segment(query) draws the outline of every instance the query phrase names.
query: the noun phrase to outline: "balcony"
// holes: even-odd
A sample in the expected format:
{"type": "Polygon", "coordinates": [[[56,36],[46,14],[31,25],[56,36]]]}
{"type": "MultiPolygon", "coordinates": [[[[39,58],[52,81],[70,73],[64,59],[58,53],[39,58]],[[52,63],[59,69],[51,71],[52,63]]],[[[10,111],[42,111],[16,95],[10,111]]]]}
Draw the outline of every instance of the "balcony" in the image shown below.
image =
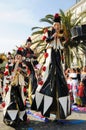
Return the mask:
{"type": "Polygon", "coordinates": [[[82,42],[80,41],[85,42],[86,42],[86,24],[80,26],[76,26],[71,29],[71,33],[72,37],[71,38],[72,40],[82,42]]]}

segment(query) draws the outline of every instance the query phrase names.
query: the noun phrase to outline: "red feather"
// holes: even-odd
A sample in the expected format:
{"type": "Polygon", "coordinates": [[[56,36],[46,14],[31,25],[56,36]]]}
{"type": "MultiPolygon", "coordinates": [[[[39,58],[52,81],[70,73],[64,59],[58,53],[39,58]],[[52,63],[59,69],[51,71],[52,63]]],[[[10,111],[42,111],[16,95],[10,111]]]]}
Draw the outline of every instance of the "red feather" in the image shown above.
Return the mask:
{"type": "Polygon", "coordinates": [[[46,51],[44,54],[45,59],[46,58],[48,57],[48,53],[46,51]]]}
{"type": "Polygon", "coordinates": [[[42,80],[38,82],[39,85],[43,85],[43,81],[42,80]]]}
{"type": "Polygon", "coordinates": [[[59,14],[57,12],[54,16],[54,18],[58,18],[59,16],[59,14]]]}
{"type": "Polygon", "coordinates": [[[5,71],[4,74],[4,76],[7,76],[9,74],[8,71],[5,71]]]}
{"type": "Polygon", "coordinates": [[[24,49],[21,47],[19,47],[18,50],[21,51],[24,49]]]}
{"type": "Polygon", "coordinates": [[[43,66],[42,69],[44,71],[46,71],[46,66],[43,66]]]}
{"type": "Polygon", "coordinates": [[[5,107],[6,105],[6,103],[4,101],[1,105],[3,106],[1,107],[5,107]]]}
{"type": "Polygon", "coordinates": [[[27,90],[24,86],[23,91],[25,94],[27,91],[27,90]]]}
{"type": "Polygon", "coordinates": [[[31,72],[28,68],[27,72],[30,76],[31,72]]]}
{"type": "Polygon", "coordinates": [[[43,42],[46,38],[46,36],[43,36],[42,38],[43,42]]]}
{"type": "Polygon", "coordinates": [[[7,85],[5,88],[6,93],[7,91],[8,93],[9,88],[7,85]]]}

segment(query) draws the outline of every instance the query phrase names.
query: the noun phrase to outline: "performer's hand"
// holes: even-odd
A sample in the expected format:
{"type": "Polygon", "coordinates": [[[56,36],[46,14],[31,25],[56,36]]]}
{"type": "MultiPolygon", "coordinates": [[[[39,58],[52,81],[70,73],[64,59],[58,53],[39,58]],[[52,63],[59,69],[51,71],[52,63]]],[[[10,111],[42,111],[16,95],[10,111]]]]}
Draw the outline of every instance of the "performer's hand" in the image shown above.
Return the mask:
{"type": "Polygon", "coordinates": [[[19,73],[21,71],[21,67],[18,67],[17,70],[19,73]]]}
{"type": "Polygon", "coordinates": [[[53,35],[53,36],[55,39],[59,37],[58,33],[55,32],[53,35]]]}
{"type": "Polygon", "coordinates": [[[55,39],[57,37],[57,33],[54,33],[53,36],[55,39]]]}

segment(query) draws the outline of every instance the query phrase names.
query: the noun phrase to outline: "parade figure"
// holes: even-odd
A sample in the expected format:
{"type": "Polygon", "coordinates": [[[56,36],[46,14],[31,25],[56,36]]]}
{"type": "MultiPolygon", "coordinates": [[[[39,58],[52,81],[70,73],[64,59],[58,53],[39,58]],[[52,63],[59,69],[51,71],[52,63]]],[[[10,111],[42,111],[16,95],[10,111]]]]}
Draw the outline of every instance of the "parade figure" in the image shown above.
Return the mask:
{"type": "Polygon", "coordinates": [[[59,14],[55,14],[54,19],[54,21],[52,29],[47,31],[47,33],[45,34],[47,46],[46,48],[46,52],[45,53],[44,52],[45,62],[41,69],[42,69],[41,77],[42,77],[40,81],[38,83],[38,87],[37,87],[31,108],[34,110],[41,111],[41,114],[45,116],[45,117],[49,117],[50,115],[50,113],[54,113],[56,115],[56,119],[65,119],[71,113],[70,109],[70,98],[66,81],[64,76],[63,71],[61,64],[61,51],[63,48],[61,41],[65,38],[62,35],[63,31],[61,29],[61,18],[59,14]]]}
{"type": "Polygon", "coordinates": [[[3,87],[3,73],[0,69],[0,102],[2,102],[2,98],[3,90],[2,92],[3,88],[2,85],[3,87]]]}
{"type": "Polygon", "coordinates": [[[27,120],[27,115],[25,109],[23,97],[24,93],[23,95],[24,85],[25,87],[24,75],[22,73],[22,48],[18,48],[18,49],[15,56],[15,60],[12,68],[11,75],[10,74],[9,70],[9,66],[7,67],[8,71],[8,73],[6,74],[10,75],[11,78],[6,80],[8,80],[8,83],[5,89],[6,90],[6,94],[5,99],[3,103],[4,107],[3,112],[3,120],[5,124],[13,126],[19,125],[19,123],[27,120]],[[9,81],[10,79],[10,83],[9,81]]]}
{"type": "Polygon", "coordinates": [[[28,86],[29,84],[28,89],[28,95],[30,103],[31,105],[32,103],[32,96],[31,95],[35,93],[37,86],[37,81],[35,73],[36,66],[38,63],[37,58],[32,49],[31,48],[31,44],[32,42],[31,37],[28,37],[27,41],[26,39],[26,44],[23,52],[24,60],[25,65],[26,64],[28,72],[27,70],[28,75],[29,73],[29,77],[28,86]]]}
{"type": "Polygon", "coordinates": [[[4,72],[3,66],[4,67],[2,64],[6,62],[7,62],[7,58],[5,54],[1,53],[3,54],[0,54],[0,102],[4,101],[3,100],[3,84],[4,72]],[[3,67],[1,67],[2,65],[3,67]]]}

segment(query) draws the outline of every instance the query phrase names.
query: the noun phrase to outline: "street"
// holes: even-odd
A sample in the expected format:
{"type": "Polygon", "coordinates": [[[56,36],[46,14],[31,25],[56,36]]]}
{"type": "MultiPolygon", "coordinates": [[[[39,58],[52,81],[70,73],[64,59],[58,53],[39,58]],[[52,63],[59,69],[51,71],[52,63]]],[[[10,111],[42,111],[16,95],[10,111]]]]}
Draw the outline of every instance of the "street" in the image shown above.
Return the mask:
{"type": "Polygon", "coordinates": [[[54,116],[52,114],[50,120],[51,121],[45,122],[43,121],[32,116],[33,115],[28,115],[28,121],[19,125],[19,126],[15,128],[8,126],[3,123],[3,113],[1,109],[0,114],[0,118],[1,116],[0,121],[0,130],[78,130],[76,129],[81,130],[86,130],[86,113],[80,113],[72,112],[72,113],[67,119],[67,120],[61,123],[60,121],[60,123],[56,121],[53,121],[54,116]]]}

